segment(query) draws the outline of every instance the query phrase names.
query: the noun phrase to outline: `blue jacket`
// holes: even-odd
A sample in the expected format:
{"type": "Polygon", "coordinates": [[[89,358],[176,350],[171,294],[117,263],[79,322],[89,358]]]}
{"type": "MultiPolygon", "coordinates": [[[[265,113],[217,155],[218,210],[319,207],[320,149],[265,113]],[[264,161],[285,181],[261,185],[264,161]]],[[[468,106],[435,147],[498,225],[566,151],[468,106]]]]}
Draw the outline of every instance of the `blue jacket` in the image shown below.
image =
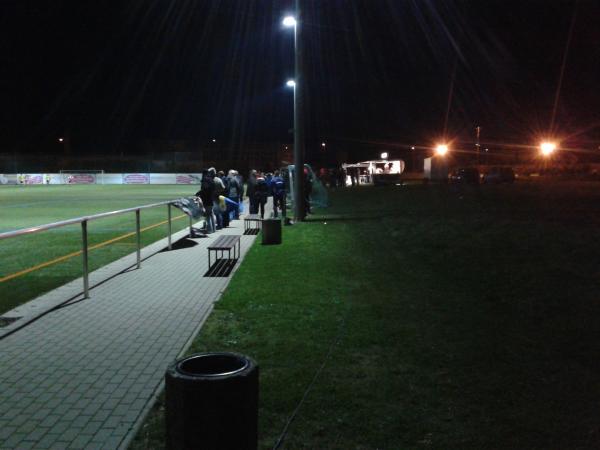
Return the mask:
{"type": "Polygon", "coordinates": [[[276,197],[280,197],[285,195],[285,183],[282,177],[278,176],[276,176],[272,178],[271,183],[271,191],[273,196],[276,197]]]}

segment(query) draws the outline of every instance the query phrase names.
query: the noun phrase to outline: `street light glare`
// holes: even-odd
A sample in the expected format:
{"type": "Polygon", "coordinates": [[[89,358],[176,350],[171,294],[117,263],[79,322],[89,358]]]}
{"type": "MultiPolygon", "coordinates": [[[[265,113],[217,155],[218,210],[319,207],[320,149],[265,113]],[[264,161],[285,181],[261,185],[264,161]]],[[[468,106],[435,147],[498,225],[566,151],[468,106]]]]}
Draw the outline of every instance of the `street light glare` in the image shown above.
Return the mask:
{"type": "Polygon", "coordinates": [[[325,141],[324,143],[323,141],[321,144],[322,147],[325,147],[326,145],[325,141]]]}
{"type": "Polygon", "coordinates": [[[296,84],[294,80],[291,79],[286,82],[286,86],[291,87],[295,87],[296,84]]]}
{"type": "Polygon", "coordinates": [[[441,145],[437,145],[436,149],[436,153],[441,156],[445,155],[448,151],[448,146],[444,144],[439,144],[441,145]]]}
{"type": "Polygon", "coordinates": [[[381,153],[381,159],[383,159],[384,159],[384,160],[388,158],[388,153],[386,152],[381,153]]]}
{"type": "Polygon", "coordinates": [[[292,16],[286,16],[283,20],[282,22],[284,27],[295,27],[297,23],[295,18],[292,16]]]}
{"type": "Polygon", "coordinates": [[[548,156],[553,153],[556,149],[556,144],[551,142],[545,142],[541,143],[540,148],[542,155],[547,156],[548,156]]]}

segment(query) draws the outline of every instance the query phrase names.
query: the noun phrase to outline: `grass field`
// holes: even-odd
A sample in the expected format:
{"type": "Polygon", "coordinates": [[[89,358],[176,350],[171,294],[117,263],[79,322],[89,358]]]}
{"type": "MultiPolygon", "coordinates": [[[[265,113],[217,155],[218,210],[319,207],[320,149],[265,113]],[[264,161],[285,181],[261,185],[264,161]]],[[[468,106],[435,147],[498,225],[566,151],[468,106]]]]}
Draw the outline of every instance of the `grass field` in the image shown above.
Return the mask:
{"type": "MultiPolygon", "coordinates": [[[[233,350],[256,358],[261,369],[260,448],[272,448],[317,373],[316,380],[290,427],[282,449],[543,448],[598,448],[600,444],[600,281],[600,189],[598,184],[559,183],[550,185],[524,184],[461,189],[445,186],[349,189],[332,193],[332,207],[302,224],[284,229],[282,246],[253,246],[190,351],[233,350]]],[[[160,400],[133,445],[134,449],[164,448],[162,404],[160,400]]]]}
{"type": "MultiPolygon", "coordinates": [[[[170,186],[138,185],[105,186],[91,185],[52,186],[0,186],[0,232],[8,231],[94,214],[164,201],[180,197],[193,195],[196,190],[194,186],[174,185],[170,186]]],[[[0,280],[35,266],[81,250],[81,225],[72,225],[32,235],[15,238],[0,240],[0,280]]],[[[0,282],[0,314],[82,275],[82,256],[75,256],[66,260],[15,278],[0,282]]],[[[93,221],[88,224],[89,245],[95,245],[125,234],[135,230],[135,214],[131,213],[110,218],[93,221]]],[[[90,266],[92,270],[135,251],[135,235],[94,250],[90,252],[90,266]]],[[[167,208],[164,206],[141,211],[141,227],[147,227],[167,219],[167,208]]],[[[142,232],[142,244],[146,245],[166,236],[167,224],[142,232]]],[[[188,220],[184,218],[173,221],[173,230],[178,230],[188,225],[188,220]]],[[[173,218],[182,215],[179,210],[173,209],[173,218]]]]}

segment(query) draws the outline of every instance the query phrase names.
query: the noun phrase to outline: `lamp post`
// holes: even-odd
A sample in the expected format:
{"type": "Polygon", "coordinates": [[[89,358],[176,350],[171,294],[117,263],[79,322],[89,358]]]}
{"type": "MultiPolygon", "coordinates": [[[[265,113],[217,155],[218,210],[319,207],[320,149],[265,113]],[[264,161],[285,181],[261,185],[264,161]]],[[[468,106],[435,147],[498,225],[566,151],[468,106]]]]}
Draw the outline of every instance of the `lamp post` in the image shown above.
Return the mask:
{"type": "Polygon", "coordinates": [[[295,67],[295,78],[291,84],[289,80],[287,85],[294,88],[294,193],[294,217],[295,221],[302,221],[305,217],[304,192],[304,131],[303,108],[304,104],[303,99],[303,89],[302,62],[303,58],[301,34],[301,28],[298,23],[301,16],[300,5],[300,1],[296,0],[296,11],[297,17],[288,16],[283,19],[283,26],[289,28],[293,27],[294,31],[295,67]]]}

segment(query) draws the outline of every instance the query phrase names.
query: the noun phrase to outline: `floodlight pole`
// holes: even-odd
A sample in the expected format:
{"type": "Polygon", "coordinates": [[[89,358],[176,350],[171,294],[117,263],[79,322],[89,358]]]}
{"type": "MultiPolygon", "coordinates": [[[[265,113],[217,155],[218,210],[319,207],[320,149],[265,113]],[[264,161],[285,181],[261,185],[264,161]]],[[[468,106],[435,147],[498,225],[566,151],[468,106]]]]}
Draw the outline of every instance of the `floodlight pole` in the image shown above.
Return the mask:
{"type": "Polygon", "coordinates": [[[295,69],[294,104],[294,217],[295,221],[301,221],[305,219],[304,176],[304,89],[303,67],[302,28],[301,0],[295,0],[296,9],[295,14],[296,23],[294,27],[295,69]]]}

